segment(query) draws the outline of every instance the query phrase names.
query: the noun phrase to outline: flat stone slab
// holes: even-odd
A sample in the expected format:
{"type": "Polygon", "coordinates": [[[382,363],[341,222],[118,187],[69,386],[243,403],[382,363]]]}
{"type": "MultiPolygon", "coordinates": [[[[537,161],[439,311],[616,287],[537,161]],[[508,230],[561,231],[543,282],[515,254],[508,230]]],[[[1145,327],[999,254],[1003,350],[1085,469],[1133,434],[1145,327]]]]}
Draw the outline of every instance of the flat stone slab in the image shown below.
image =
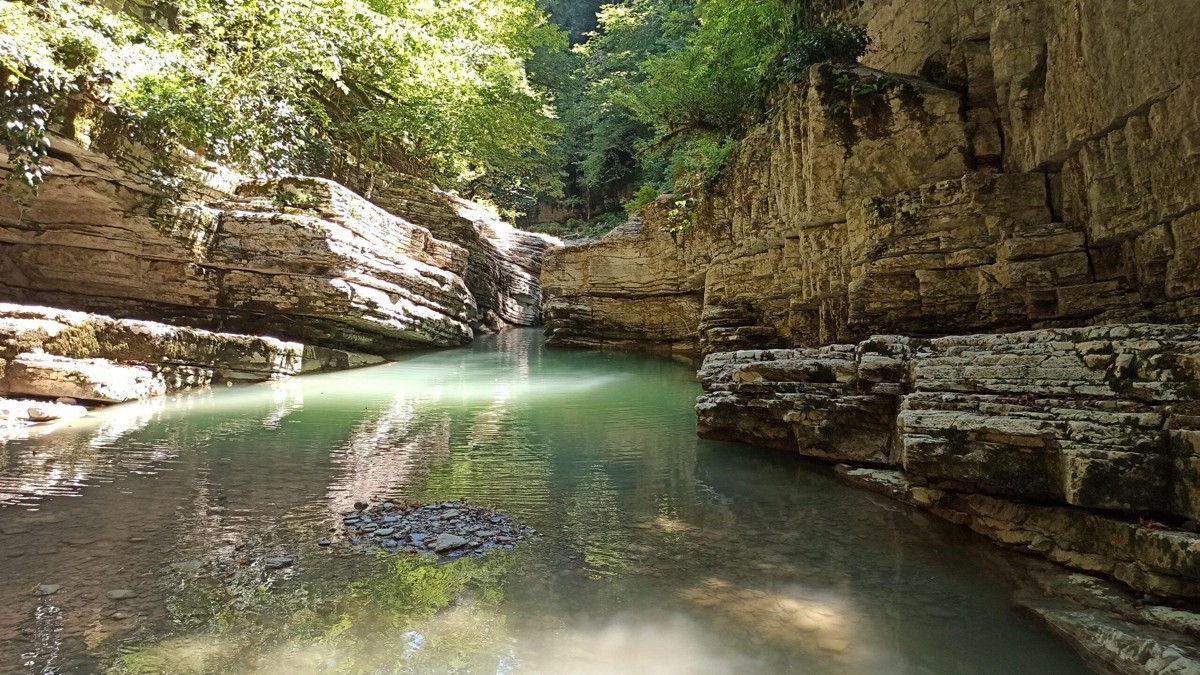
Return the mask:
{"type": "Polygon", "coordinates": [[[4,379],[8,391],[13,394],[51,398],[66,396],[77,399],[105,403],[120,403],[162,395],[168,392],[167,384],[147,367],[138,365],[123,365],[101,358],[77,359],[42,353],[25,353],[19,355],[7,366],[4,379]]]}

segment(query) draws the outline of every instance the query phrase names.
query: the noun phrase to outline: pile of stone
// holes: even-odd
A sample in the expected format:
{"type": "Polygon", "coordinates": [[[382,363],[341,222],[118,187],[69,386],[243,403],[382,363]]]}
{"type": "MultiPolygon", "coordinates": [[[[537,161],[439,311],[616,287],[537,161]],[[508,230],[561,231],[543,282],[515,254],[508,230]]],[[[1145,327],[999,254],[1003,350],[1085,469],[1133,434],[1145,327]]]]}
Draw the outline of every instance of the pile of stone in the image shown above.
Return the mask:
{"type": "MultiPolygon", "coordinates": [[[[371,507],[362,502],[355,504],[355,510],[345,514],[343,521],[348,542],[354,550],[362,552],[386,551],[392,553],[432,553],[449,558],[481,556],[494,549],[513,550],[518,543],[537,535],[533,529],[515,523],[510,517],[460,502],[450,502],[422,505],[387,502],[371,507]]],[[[324,546],[333,545],[329,539],[319,542],[324,546]]]]}

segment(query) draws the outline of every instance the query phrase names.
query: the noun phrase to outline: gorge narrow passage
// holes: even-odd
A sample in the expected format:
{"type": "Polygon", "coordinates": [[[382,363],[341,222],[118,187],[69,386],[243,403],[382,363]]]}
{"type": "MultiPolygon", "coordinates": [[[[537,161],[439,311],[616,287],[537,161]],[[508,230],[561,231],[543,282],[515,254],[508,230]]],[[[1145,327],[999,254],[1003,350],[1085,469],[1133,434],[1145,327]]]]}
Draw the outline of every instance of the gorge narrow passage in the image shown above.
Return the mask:
{"type": "Polygon", "coordinates": [[[515,331],[479,340],[468,349],[413,355],[387,366],[253,386],[198,392],[112,408],[50,435],[10,441],[0,455],[0,594],[11,600],[0,609],[0,672],[263,672],[712,673],[1065,674],[1088,671],[1072,652],[1012,606],[1003,553],[931,517],[838,483],[826,467],[733,444],[697,440],[692,405],[699,392],[692,365],[661,358],[545,350],[536,331],[515,331]],[[386,500],[426,502],[461,499],[505,513],[538,530],[540,538],[513,551],[439,564],[430,558],[355,555],[330,533],[358,500],[386,500]],[[48,595],[30,594],[38,586],[58,586],[48,595]]]}

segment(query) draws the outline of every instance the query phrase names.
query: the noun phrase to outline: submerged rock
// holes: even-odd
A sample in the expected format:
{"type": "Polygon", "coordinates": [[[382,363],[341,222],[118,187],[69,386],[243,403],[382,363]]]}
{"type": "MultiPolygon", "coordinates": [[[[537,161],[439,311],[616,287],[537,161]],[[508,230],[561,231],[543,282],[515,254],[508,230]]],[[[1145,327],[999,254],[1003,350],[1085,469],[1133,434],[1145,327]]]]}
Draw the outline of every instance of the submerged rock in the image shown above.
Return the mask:
{"type": "Polygon", "coordinates": [[[443,533],[438,535],[435,541],[434,548],[435,552],[442,553],[467,546],[468,541],[462,537],[447,533],[443,533]]]}
{"type": "Polygon", "coordinates": [[[434,553],[447,557],[478,556],[496,548],[511,550],[519,542],[536,535],[533,529],[514,523],[511,518],[460,502],[425,505],[401,505],[388,502],[377,507],[346,513],[343,520],[347,541],[354,550],[417,553],[434,553]]]}

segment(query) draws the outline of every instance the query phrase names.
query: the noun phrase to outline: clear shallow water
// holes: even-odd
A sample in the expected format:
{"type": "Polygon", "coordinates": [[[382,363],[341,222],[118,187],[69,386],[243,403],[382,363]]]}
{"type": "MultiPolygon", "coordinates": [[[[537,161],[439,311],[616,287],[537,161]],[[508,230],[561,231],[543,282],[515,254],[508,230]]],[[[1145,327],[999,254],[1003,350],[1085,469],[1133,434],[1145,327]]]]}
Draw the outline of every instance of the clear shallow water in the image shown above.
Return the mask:
{"type": "Polygon", "coordinates": [[[937,521],[838,483],[826,468],[768,451],[696,439],[691,405],[699,391],[690,365],[657,358],[544,350],[538,333],[526,331],[481,340],[471,349],[418,355],[385,367],[191,395],[111,409],[50,435],[7,442],[0,455],[0,672],[134,672],[319,673],[323,672],[1071,674],[1087,671],[1069,650],[1011,607],[998,552],[937,521]],[[461,498],[504,511],[541,531],[541,538],[517,551],[440,565],[420,558],[373,558],[315,545],[357,499],[431,501],[461,498]],[[262,559],[283,553],[296,559],[292,568],[266,571],[262,559]],[[53,596],[32,595],[38,584],[61,585],[53,596]],[[110,601],[110,590],[132,590],[137,598],[110,601]]]}

